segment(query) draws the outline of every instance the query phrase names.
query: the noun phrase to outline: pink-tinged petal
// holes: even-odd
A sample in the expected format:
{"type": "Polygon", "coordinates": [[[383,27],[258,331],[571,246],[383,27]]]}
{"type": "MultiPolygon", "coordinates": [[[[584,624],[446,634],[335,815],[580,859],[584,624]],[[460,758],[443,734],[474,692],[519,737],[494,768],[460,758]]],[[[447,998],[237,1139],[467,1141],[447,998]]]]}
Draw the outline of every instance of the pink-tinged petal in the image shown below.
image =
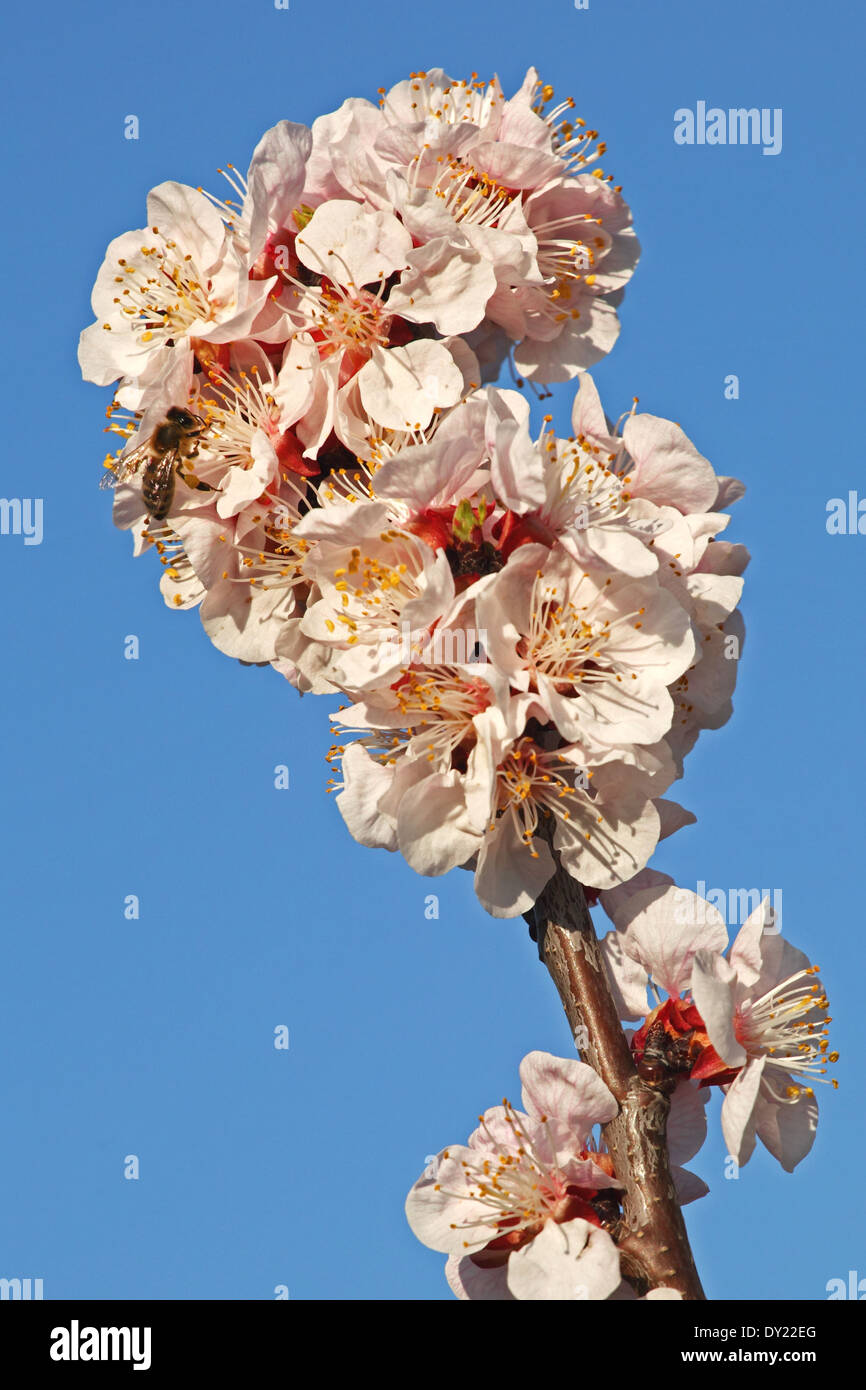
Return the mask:
{"type": "Polygon", "coordinates": [[[636,495],[658,503],[672,505],[684,512],[705,512],[710,510],[718,491],[715,472],[707,459],[701,455],[679,426],[670,421],[648,414],[629,416],[624,427],[622,436],[627,449],[636,466],[632,474],[631,491],[636,495]]]}
{"type": "Polygon", "coordinates": [[[278,655],[276,643],[294,609],[292,590],[271,590],[248,586],[230,578],[217,582],[207,593],[200,610],[202,625],[212,643],[223,653],[234,658],[253,663],[273,660],[278,655]]]}
{"type": "Polygon", "coordinates": [[[175,232],[183,237],[184,251],[194,255],[200,270],[206,271],[212,268],[220,258],[226,239],[225,225],[211,202],[198,189],[173,181],[167,181],[150,190],[147,200],[148,229],[156,228],[169,238],[175,232]]]}
{"type": "Polygon", "coordinates": [[[581,562],[581,541],[609,569],[632,577],[643,578],[658,571],[658,557],[638,535],[602,526],[589,525],[581,534],[567,533],[560,537],[560,543],[581,562]]]}
{"type": "Polygon", "coordinates": [[[439,1154],[434,1176],[423,1175],[410,1190],[405,1205],[406,1216],[413,1233],[424,1245],[444,1253],[464,1256],[467,1244],[479,1250],[497,1235],[494,1212],[483,1202],[465,1195],[474,1183],[461,1164],[465,1161],[474,1166],[478,1159],[473,1151],[463,1146],[451,1146],[439,1154]]]}
{"type": "Polygon", "coordinates": [[[510,816],[502,816],[486,835],[479,853],[475,876],[475,891],[483,907],[495,918],[513,918],[529,910],[553,874],[555,865],[547,844],[539,839],[535,846],[538,857],[533,857],[530,849],[523,841],[510,816]]]}
{"type": "Polygon", "coordinates": [[[623,935],[615,930],[607,933],[600,941],[600,948],[618,1016],[621,1020],[637,1020],[645,1017],[648,1011],[647,994],[648,977],[645,968],[623,951],[623,935]]]}
{"type": "Polygon", "coordinates": [[[506,564],[491,580],[478,595],[477,608],[479,625],[488,633],[487,646],[492,662],[509,675],[513,685],[522,683],[525,689],[524,659],[518,655],[517,649],[522,633],[526,633],[531,617],[531,598],[535,572],[544,565],[550,553],[546,546],[532,543],[519,547],[506,564]]]}
{"type": "Polygon", "coordinates": [[[697,568],[701,572],[728,575],[741,576],[749,565],[751,557],[747,547],[741,544],[716,539],[714,544],[706,548],[697,568]]]}
{"type": "Polygon", "coordinates": [[[455,230],[453,217],[441,199],[429,189],[410,187],[404,175],[389,170],[386,182],[388,193],[394,209],[420,246],[439,237],[451,235],[455,230]]]}
{"type": "Polygon", "coordinates": [[[304,458],[315,458],[333,429],[335,417],[341,355],[336,354],[320,363],[314,372],[311,384],[312,391],[310,403],[303,417],[298,423],[295,431],[299,439],[304,445],[304,458]]]}
{"type": "Polygon", "coordinates": [[[393,782],[393,769],[384,766],[371,757],[359,743],[350,743],[342,757],[342,770],[345,786],[336,798],[336,804],[353,838],[365,846],[393,851],[397,849],[397,836],[393,820],[387,819],[378,811],[378,804],[393,782]]]}
{"type": "Polygon", "coordinates": [[[644,866],[658,843],[659,817],[651,801],[645,798],[641,786],[642,774],[635,774],[635,769],[624,764],[610,764],[595,767],[593,785],[598,793],[595,800],[582,803],[578,797],[570,807],[571,820],[557,817],[554,841],[564,868],[584,885],[606,890],[631,877],[644,866]]]}
{"type": "Polygon", "coordinates": [[[469,823],[461,777],[457,772],[435,774],[407,791],[401,801],[397,819],[397,830],[400,849],[410,866],[418,873],[429,876],[439,876],[466,862],[479,848],[482,836],[469,823]]]}
{"type": "Polygon", "coordinates": [[[250,443],[250,467],[234,466],[228,468],[223,478],[216,506],[217,514],[224,519],[232,519],[263,494],[270,483],[277,477],[279,464],[273,444],[263,430],[256,430],[250,443]]]}
{"type": "Polygon", "coordinates": [[[507,1277],[507,1262],[497,1267],[482,1269],[468,1256],[451,1255],[446,1263],[445,1273],[449,1286],[457,1298],[463,1300],[514,1301],[514,1296],[508,1288],[507,1277]]]}
{"type": "Polygon", "coordinates": [[[515,214],[507,218],[503,217],[498,228],[477,226],[470,223],[461,223],[460,230],[468,242],[494,266],[498,284],[511,286],[538,285],[543,284],[543,278],[537,268],[536,243],[523,218],[512,204],[515,214]]]}
{"type": "Polygon", "coordinates": [[[505,103],[502,114],[502,120],[497,137],[508,143],[525,148],[538,149],[550,152],[551,146],[551,129],[547,122],[531,109],[532,92],[539,79],[535,69],[531,69],[521,91],[505,103]]]}
{"type": "Polygon", "coordinates": [[[277,282],[275,278],[254,282],[248,282],[243,303],[238,304],[234,312],[220,316],[211,321],[200,320],[198,324],[193,326],[193,335],[214,344],[231,343],[246,336],[253,327],[262,311],[267,309],[270,294],[277,282]]]}
{"type": "Polygon", "coordinates": [[[631,922],[625,935],[624,950],[643,966],[652,979],[672,996],[677,996],[689,986],[693,956],[698,950],[722,951],[727,943],[727,933],[723,919],[714,907],[689,890],[673,887],[664,890],[650,889],[632,898],[629,907],[631,922]]]}
{"type": "Polygon", "coordinates": [[[495,142],[482,142],[472,148],[472,165],[495,180],[512,188],[529,189],[537,188],[562,175],[563,168],[561,159],[542,149],[532,149],[503,143],[501,138],[495,142]]]}
{"type": "Polygon", "coordinates": [[[625,933],[632,919],[643,908],[644,903],[639,894],[654,888],[658,897],[665,888],[676,886],[671,876],[650,868],[644,868],[627,881],[611,889],[606,890],[599,895],[600,904],[619,932],[625,933]]]}
{"type": "Polygon", "coordinates": [[[320,362],[319,353],[314,343],[294,337],[287,347],[273,392],[274,398],[280,412],[280,422],[283,429],[287,428],[298,420],[309,408],[314,392],[314,382],[320,362]]]}
{"type": "Polygon", "coordinates": [[[302,693],[335,694],[339,688],[329,679],[332,669],[333,652],[328,648],[310,641],[300,630],[300,621],[288,623],[278,637],[275,646],[280,665],[277,669],[287,673],[290,667],[293,673],[288,678],[302,693]]]}
{"type": "Polygon", "coordinates": [[[354,202],[340,199],[322,204],[296,239],[297,258],[309,269],[346,286],[360,287],[375,284],[406,265],[412,245],[411,235],[391,213],[371,211],[354,202]]]}
{"type": "Polygon", "coordinates": [[[311,541],[325,541],[341,544],[351,543],[374,537],[387,527],[389,520],[387,507],[380,502],[362,503],[347,503],[311,508],[294,529],[293,534],[311,541]]]}
{"type": "Polygon", "coordinates": [[[717,475],[718,492],[711,510],[718,511],[731,505],[742,498],[746,491],[746,485],[736,477],[717,475]]]}
{"type": "Polygon", "coordinates": [[[305,192],[312,205],[347,194],[377,206],[385,205],[377,193],[384,193],[385,165],[377,156],[375,149],[376,140],[384,125],[383,113],[372,103],[362,98],[349,98],[335,111],[319,117],[312,123],[313,146],[307,168],[305,192]]]}
{"type": "MultiPolygon", "coordinates": [[[[527,320],[523,303],[519,294],[510,286],[500,285],[487,303],[485,314],[485,322],[478,331],[480,332],[493,325],[507,335],[509,350],[513,341],[518,341],[526,334],[527,320]]],[[[487,373],[482,379],[488,381],[495,378],[496,373],[487,373]]]]}
{"type": "Polygon", "coordinates": [[[709,1186],[699,1176],[676,1164],[671,1164],[671,1175],[678,1203],[680,1206],[688,1204],[708,1194],[709,1186]]]}
{"type": "Polygon", "coordinates": [[[673,700],[655,672],[643,670],[635,673],[636,679],[629,687],[630,705],[623,706],[617,685],[609,692],[601,685],[591,693],[592,705],[581,691],[576,699],[573,694],[559,694],[555,680],[541,673],[536,676],[539,698],[563,737],[569,742],[621,749],[631,744],[648,745],[656,743],[668,733],[674,712],[673,700]]]}
{"type": "Polygon", "coordinates": [[[691,967],[691,990],[693,1001],[705,1024],[710,1041],[721,1059],[730,1067],[740,1067],[746,1063],[747,1055],[734,1030],[736,973],[727,961],[712,950],[699,950],[694,956],[691,967]]]}
{"type": "MultiPolygon", "coordinates": [[[[477,391],[481,378],[481,370],[478,358],[462,336],[446,335],[442,340],[442,344],[449,352],[461,371],[463,378],[463,395],[477,391]]],[[[451,420],[452,430],[468,430],[473,416],[474,402],[464,400],[462,412],[451,412],[451,420]]]]}
{"type": "Polygon", "coordinates": [[[184,611],[196,607],[205,596],[206,590],[196,575],[191,571],[180,573],[173,568],[162,571],[159,582],[159,589],[166,605],[174,611],[184,611]]]}
{"type": "Polygon", "coordinates": [[[729,1153],[736,1161],[739,1167],[744,1166],[754,1151],[756,1136],[756,1109],[761,1088],[765,1063],[764,1057],[749,1061],[727,1090],[722,1106],[721,1119],[723,1135],[729,1153]]]}
{"type": "Polygon", "coordinates": [[[765,932],[761,939],[761,951],[762,963],[760,976],[748,991],[750,997],[756,999],[783,981],[809,967],[811,963],[809,957],[789,942],[780,934],[765,932]]]}
{"type": "Polygon", "coordinates": [[[496,289],[496,276],[492,265],[467,243],[457,243],[452,239],[442,237],[412,251],[410,266],[389,296],[387,307],[413,323],[432,322],[442,335],[461,334],[474,328],[482,321],[486,304],[496,289]]]}
{"type": "Polygon", "coordinates": [[[508,1285],[515,1298],[522,1301],[596,1301],[606,1299],[620,1284],[619,1252],[609,1234],[579,1218],[559,1225],[552,1221],[546,1222],[541,1232],[528,1244],[511,1255],[507,1265],[508,1285]]]}
{"type": "Polygon", "coordinates": [[[708,1089],[699,1087],[687,1079],[682,1079],[677,1084],[671,1097],[666,1132],[670,1161],[675,1164],[682,1164],[690,1160],[704,1144],[707,1132],[706,1105],[710,1095],[708,1089]]]}
{"type": "Polygon", "coordinates": [[[446,348],[436,341],[419,340],[406,345],[389,348],[373,347],[371,359],[358,372],[358,385],[363,406],[373,420],[389,429],[423,429],[429,425],[435,409],[454,405],[459,401],[463,388],[462,373],[446,348]]]}
{"type": "Polygon", "coordinates": [[[701,572],[687,576],[685,582],[687,591],[692,601],[694,621],[704,630],[727,619],[739,603],[745,582],[741,577],[701,572]]]}
{"type": "Polygon", "coordinates": [[[393,769],[394,776],[390,786],[385,792],[378,805],[379,812],[396,824],[396,820],[402,798],[407,790],[434,774],[430,763],[425,759],[402,758],[393,769]]]}
{"type": "Polygon", "coordinates": [[[226,543],[219,538],[226,535],[225,524],[211,515],[196,513],[181,513],[173,521],[173,527],[183,542],[184,551],[196,574],[207,590],[220,580],[226,564],[226,543]]]}
{"type": "Polygon", "coordinates": [[[491,478],[497,498],[507,507],[518,514],[540,508],[546,497],[543,457],[530,438],[528,424],[528,403],[512,391],[497,391],[490,389],[488,393],[488,412],[486,424],[486,438],[491,460],[491,478]]]}
{"type": "Polygon", "coordinates": [[[383,464],[376,473],[376,496],[405,501],[417,511],[436,506],[446,506],[459,498],[465,485],[478,468],[479,454],[475,447],[461,439],[447,440],[443,448],[436,440],[433,444],[407,447],[383,464]]]}
{"type": "MultiPolygon", "coordinates": [[[[763,1144],[787,1172],[793,1172],[798,1163],[808,1154],[814,1141],[818,1120],[818,1108],[816,1096],[801,1088],[799,1098],[780,1103],[774,1099],[765,1082],[758,1097],[754,1114],[756,1132],[763,1144]]],[[[773,1091],[785,1095],[788,1087],[794,1087],[791,1077],[772,1069],[773,1091]]]]}
{"type": "Polygon", "coordinates": [[[515,1137],[514,1120],[521,1124],[525,1122],[527,1118],[518,1111],[499,1105],[486,1109],[479,1118],[479,1126],[473,1131],[468,1140],[468,1146],[475,1150],[485,1150],[488,1154],[501,1153],[512,1153],[519,1147],[520,1141],[515,1137]]]}
{"type": "Polygon", "coordinates": [[[521,376],[544,383],[552,383],[570,380],[605,356],[614,345],[619,334],[620,326],[616,310],[606,301],[588,294],[585,298],[577,296],[579,318],[568,317],[555,337],[549,340],[528,336],[514,349],[514,364],[521,376]]]}
{"type": "Polygon", "coordinates": [[[741,927],[734,941],[729,954],[730,965],[734,968],[740,985],[748,987],[752,985],[759,979],[762,970],[764,935],[765,931],[778,934],[772,930],[776,927],[776,915],[770,903],[769,897],[765,897],[759,905],[748,917],[741,927]]]}
{"type": "Polygon", "coordinates": [[[686,826],[697,822],[697,818],[693,813],[674,801],[657,798],[654,803],[659,813],[661,823],[660,840],[667,838],[680,829],[686,826]]]}
{"type": "Polygon", "coordinates": [[[589,373],[584,373],[581,377],[572,410],[572,426],[575,437],[585,436],[592,440],[600,440],[612,450],[616,442],[612,437],[598,391],[593,379],[589,373]]]}
{"type": "MultiPolygon", "coordinates": [[[[84,380],[100,386],[106,386],[117,380],[125,370],[127,355],[117,352],[112,338],[112,334],[104,330],[102,321],[97,321],[84,329],[79,336],[78,363],[84,380]]],[[[128,357],[133,369],[136,365],[136,356],[129,352],[128,357]]]]}
{"type": "MultiPolygon", "coordinates": [[[[573,1132],[557,1122],[548,1121],[546,1125],[537,1129],[532,1141],[546,1157],[548,1150],[542,1142],[543,1137],[550,1135],[550,1144],[555,1152],[551,1155],[563,1178],[567,1183],[586,1190],[622,1189],[623,1185],[617,1178],[606,1173],[591,1157],[587,1159],[575,1158],[573,1152],[575,1139],[573,1132]]],[[[538,1126],[538,1122],[528,1122],[538,1126]]]]}
{"type": "Polygon", "coordinates": [[[282,120],[264,134],[255,148],[247,175],[251,211],[249,264],[253,263],[263,248],[269,231],[292,226],[291,216],[303,192],[305,168],[312,147],[312,133],[306,126],[282,120]]]}
{"type": "Polygon", "coordinates": [[[578,1141],[587,1137],[595,1123],[605,1123],[618,1113],[618,1103],[608,1088],[592,1068],[576,1059],[560,1058],[541,1051],[532,1051],[520,1063],[520,1074],[523,1090],[523,1103],[527,1113],[537,1119],[547,1116],[564,1125],[578,1141]]]}

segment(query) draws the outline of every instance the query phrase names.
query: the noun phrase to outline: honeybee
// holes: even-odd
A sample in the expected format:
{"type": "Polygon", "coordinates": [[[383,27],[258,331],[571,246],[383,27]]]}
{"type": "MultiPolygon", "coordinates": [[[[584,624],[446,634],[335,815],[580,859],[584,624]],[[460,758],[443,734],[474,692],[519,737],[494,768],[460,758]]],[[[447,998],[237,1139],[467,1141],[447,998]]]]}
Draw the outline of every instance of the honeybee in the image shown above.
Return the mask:
{"type": "MultiPolygon", "coordinates": [[[[117,461],[117,467],[110,467],[100,480],[101,488],[114,488],[136,474],[143,463],[142,482],[142,498],[150,516],[159,521],[164,520],[170,510],[174,494],[176,470],[181,471],[182,461],[194,458],[198,452],[198,442],[204,427],[204,421],[192,412],[178,407],[171,407],[167,412],[165,420],[156,427],[148,440],[117,461]]],[[[191,478],[190,483],[200,489],[211,489],[191,478]]]]}

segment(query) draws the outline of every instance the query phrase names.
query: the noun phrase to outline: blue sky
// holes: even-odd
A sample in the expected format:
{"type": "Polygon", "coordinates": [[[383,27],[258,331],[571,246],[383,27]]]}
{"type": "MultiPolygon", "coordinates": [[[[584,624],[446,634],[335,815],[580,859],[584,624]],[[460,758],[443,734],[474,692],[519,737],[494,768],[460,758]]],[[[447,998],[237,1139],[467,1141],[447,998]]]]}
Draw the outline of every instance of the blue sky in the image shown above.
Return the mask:
{"type": "MultiPolygon", "coordinates": [[[[466,1136],[479,1110],[517,1092],[517,1063],[532,1047],[570,1054],[569,1030],[523,924],[488,919],[460,871],[433,884],[398,860],[354,845],[326,791],[329,700],[299,697],[270,670],[244,669],[211,649],[194,614],[169,614],[157,592],[157,564],[131,558],[129,537],[112,529],[108,497],[98,491],[107,392],[80,383],[75,354],[94,276],[109,238],[142,222],[147,189],[167,178],[215,187],[217,164],[245,165],[260,134],[281,117],[304,121],[424,67],[493,74],[513,91],[530,61],[606,138],[608,168],[631,203],[644,254],[622,307],[622,338],[595,375],[610,414],[631,404],[678,420],[718,469],[748,482],[728,534],[753,550],[744,605],[748,630],[733,721],[700,741],[677,793],[700,817],[652,861],[686,885],[782,889],[785,933],[820,963],[832,1006],[841,1091],[822,1088],[818,1142],[793,1176],[760,1151],[735,1181],[725,1181],[716,1098],[710,1140],[693,1164],[713,1190],[687,1213],[698,1263],[711,1297],[817,1299],[866,1258],[855,1198],[862,1168],[863,1096],[857,1042],[862,971],[864,536],[826,534],[827,499],[866,489],[862,459],[845,437],[862,384],[862,14],[846,4],[735,0],[722,7],[615,0],[459,3],[273,4],[153,0],[138,18],[100,0],[75,12],[54,1],[7,14],[5,284],[3,496],[44,498],[43,544],[0,535],[4,716],[0,857],[3,883],[0,1276],[43,1277],[46,1298],[271,1298],[282,1283],[294,1298],[449,1299],[440,1258],[416,1243],[403,1218],[403,1197],[432,1151],[466,1136]],[[707,106],[783,109],[783,149],[674,144],[674,110],[707,106]],[[140,140],[122,138],[126,115],[139,116],[140,140]],[[424,918],[427,893],[440,895],[439,921],[424,918]],[[126,635],[139,636],[140,660],[123,659],[126,635]],[[274,789],[275,765],[290,767],[290,789],[274,789]],[[124,918],[126,895],[140,896],[140,919],[124,918]],[[739,400],[725,400],[724,378],[739,376],[739,400]],[[139,1156],[140,1179],[123,1178],[128,1154],[139,1156]],[[289,1050],[274,1050],[276,1026],[289,1027],[289,1050]]],[[[571,396],[558,390],[553,409],[565,426],[571,396]]]]}

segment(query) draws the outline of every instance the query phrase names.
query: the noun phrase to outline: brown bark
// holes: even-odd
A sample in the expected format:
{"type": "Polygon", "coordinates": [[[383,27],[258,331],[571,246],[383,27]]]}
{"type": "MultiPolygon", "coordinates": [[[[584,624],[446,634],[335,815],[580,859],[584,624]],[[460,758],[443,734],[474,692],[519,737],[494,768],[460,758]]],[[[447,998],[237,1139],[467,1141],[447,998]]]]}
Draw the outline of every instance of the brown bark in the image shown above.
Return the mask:
{"type": "Polygon", "coordinates": [[[677,1202],[668,1160],[666,1129],[669,1100],[662,1087],[652,1086],[638,1077],[608,984],[597,939],[580,884],[559,867],[533,908],[526,916],[541,959],[555,982],[573,1033],[587,1044],[580,1049],[583,1060],[595,1069],[619,1102],[620,1113],[602,1129],[616,1175],[625,1186],[622,1223],[613,1233],[621,1252],[623,1274],[640,1294],[661,1286],[677,1289],[686,1300],[705,1299],[690,1247],[681,1210],[677,1202]]]}

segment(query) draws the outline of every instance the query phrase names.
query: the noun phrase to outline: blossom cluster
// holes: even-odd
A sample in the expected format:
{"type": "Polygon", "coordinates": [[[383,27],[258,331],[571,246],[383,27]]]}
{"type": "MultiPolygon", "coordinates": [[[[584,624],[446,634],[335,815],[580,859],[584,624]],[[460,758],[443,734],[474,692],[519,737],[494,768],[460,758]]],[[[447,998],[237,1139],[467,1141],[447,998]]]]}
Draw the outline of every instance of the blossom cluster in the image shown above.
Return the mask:
{"type": "Polygon", "coordinates": [[[729,949],[726,923],[713,905],[654,870],[644,870],[635,881],[601,896],[601,903],[615,925],[600,944],[621,1019],[642,1022],[630,1041],[640,1075],[652,1082],[667,1077],[700,1089],[719,1085],[724,1095],[721,1114],[722,1130],[729,1155],[742,1167],[752,1155],[757,1137],[786,1171],[792,1171],[811,1149],[817,1125],[816,1082],[838,1086],[826,1073],[839,1054],[830,1050],[828,1003],[818,972],[804,953],[785,940],[767,898],[746,919],[729,949]]]}
{"type": "MultiPolygon", "coordinates": [[[[161,590],[169,608],[198,610],[208,639],[229,658],[272,667],[300,691],[339,699],[329,756],[341,817],[360,844],[398,852],[421,875],[469,869],[480,904],[496,918],[528,913],[560,865],[613,920],[600,950],[641,1083],[668,1096],[667,1149],[677,1201],[688,1203],[708,1190],[686,1167],[704,1141],[710,1088],[722,1090],[721,1127],[731,1158],[745,1164],[759,1139],[789,1172],[809,1152],[818,1119],[814,1088],[831,1063],[826,995],[808,958],[782,939],[766,902],[746,921],[731,947],[717,910],[647,866],[658,842],[695,818],[667,796],[699,734],[728,720],[744,632],[738,607],[749,553],[722,537],[743,484],[719,474],[676,422],[631,408],[609,418],[590,373],[619,335],[618,306],[640,255],[627,202],[598,164],[605,144],[532,70],[508,99],[497,81],[453,80],[435,68],[302,125],[283,120],[261,138],[245,175],[229,164],[227,197],[167,181],[149,193],[146,226],[111,241],[92,293],[95,322],[81,334],[79,358],[85,379],[114,389],[108,427],[123,443],[105,462],[116,524],[162,561],[161,590]],[[558,433],[549,414],[533,426],[524,383],[542,400],[546,386],[574,382],[569,435],[558,433]]],[[[587,1064],[532,1051],[521,1064],[522,1110],[505,1101],[482,1114],[466,1145],[445,1148],[408,1195],[407,1216],[418,1238],[447,1256],[448,1283],[460,1299],[635,1299],[642,1286],[620,1264],[624,1185],[599,1132],[619,1111],[613,1093],[587,1064]]],[[[657,1286],[645,1298],[680,1298],[678,1290],[657,1286]]]]}
{"type": "MultiPolygon", "coordinates": [[[[818,1121],[815,1089],[839,1055],[829,1050],[827,1001],[816,966],[782,937],[767,899],[746,920],[728,952],[725,924],[713,906],[654,871],[644,871],[637,882],[600,896],[616,927],[601,942],[606,969],[620,1018],[641,1022],[629,1039],[638,1074],[648,1087],[662,1087],[670,1096],[666,1138],[672,1182],[680,1206],[698,1199],[710,1190],[701,1178],[682,1166],[696,1155],[707,1135],[706,1107],[713,1085],[722,1090],[721,1125],[730,1158],[738,1168],[749,1161],[757,1139],[790,1172],[810,1150],[818,1121]]],[[[466,1145],[444,1148],[410,1191],[405,1210],[414,1233],[423,1243],[447,1255],[446,1278],[459,1299],[576,1300],[635,1299],[633,1283],[622,1276],[618,1240],[623,1229],[622,1186],[603,1140],[594,1131],[618,1115],[618,1103],[594,1069],[581,1062],[534,1051],[521,1064],[523,1111],[506,1101],[484,1112],[466,1145]]],[[[661,1286],[644,1296],[678,1299],[677,1291],[661,1286]]]]}
{"type": "Polygon", "coordinates": [[[615,433],[587,372],[574,400],[572,437],[559,439],[546,421],[537,439],[530,436],[527,403],[516,393],[495,388],[470,396],[440,424],[431,440],[384,461],[372,476],[368,498],[344,503],[336,483],[324,486],[325,505],[303,518],[297,530],[315,545],[307,560],[318,594],[285,650],[310,688],[353,692],[353,702],[339,711],[337,730],[358,735],[334,745],[343,770],[338,804],[351,833],[363,844],[399,850],[417,872],[438,876],[459,865],[473,869],[477,898],[494,917],[527,912],[554,871],[553,849],[566,870],[585,885],[601,891],[630,880],[643,868],[661,838],[692,818],[665,795],[700,731],[727,719],[739,651],[743,548],[715,538],[730,520],[719,508],[738,494],[738,484],[718,476],[677,425],[633,410],[615,433]]]}
{"type": "Polygon", "coordinates": [[[640,872],[660,837],[690,817],[663,797],[699,731],[727,718],[737,663],[744,548],[717,539],[741,485],[716,473],[677,424],[633,409],[612,425],[586,369],[611,349],[619,328],[615,306],[639,256],[627,203],[596,163],[605,146],[531,71],[509,100],[496,81],[452,81],[439,70],[411,75],[372,103],[352,98],[308,128],[282,120],[260,140],[245,177],[229,165],[230,199],[170,182],[150,192],[146,226],[112,241],[92,292],[96,321],[82,333],[79,358],[86,378],[115,388],[108,424],[125,442],[106,462],[118,525],[132,531],[137,553],[154,548],[163,562],[161,590],[172,608],[198,607],[206,633],[221,651],[246,663],[271,664],[302,691],[344,694],[331,761],[340,764],[338,807],[359,842],[398,851],[423,875],[470,866],[480,902],[497,917],[525,912],[553,871],[552,847],[569,872],[594,889],[608,889],[640,872]],[[533,384],[579,379],[570,438],[556,436],[549,416],[533,436],[523,395],[491,385],[504,360],[533,384]]]}
{"type": "MultiPolygon", "coordinates": [[[[581,1062],[534,1051],[520,1065],[523,1111],[506,1101],[483,1112],[466,1145],[452,1145],[440,1152],[409,1193],[405,1209],[412,1230],[423,1243],[447,1255],[446,1276],[456,1297],[466,1300],[589,1301],[636,1298],[632,1285],[622,1277],[615,1236],[621,1219],[622,1185],[615,1175],[612,1158],[593,1130],[618,1114],[618,1102],[592,1068],[581,1062]]],[[[675,1093],[669,1130],[672,1176],[681,1203],[703,1195],[707,1188],[681,1165],[699,1149],[707,1130],[702,1103],[684,1086],[675,1093]]],[[[645,1295],[652,1299],[681,1297],[675,1290],[658,1288],[645,1295]]]]}

